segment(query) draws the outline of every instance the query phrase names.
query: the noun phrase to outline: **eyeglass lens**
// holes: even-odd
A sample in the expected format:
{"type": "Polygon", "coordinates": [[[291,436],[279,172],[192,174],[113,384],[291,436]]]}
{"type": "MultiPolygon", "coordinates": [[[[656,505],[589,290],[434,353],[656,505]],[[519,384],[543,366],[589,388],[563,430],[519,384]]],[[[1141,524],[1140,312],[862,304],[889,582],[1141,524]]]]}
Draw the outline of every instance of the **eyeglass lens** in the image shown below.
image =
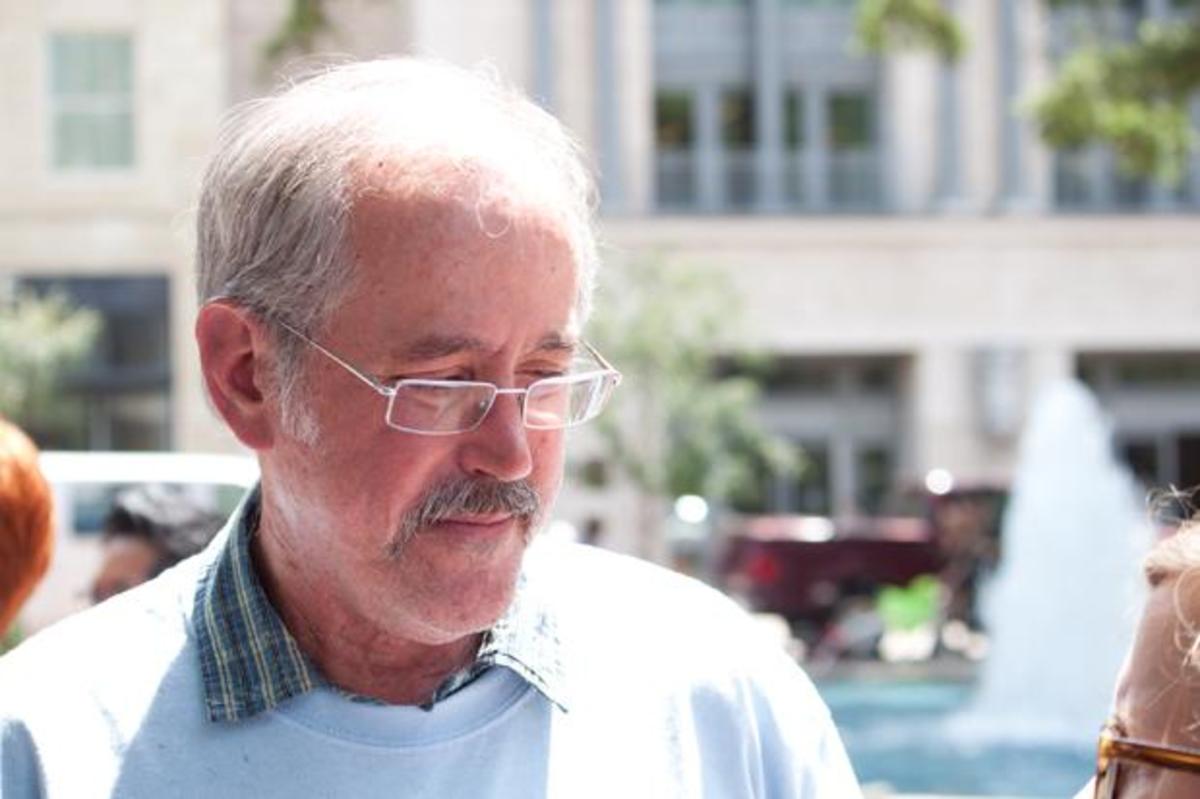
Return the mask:
{"type": "MultiPolygon", "coordinates": [[[[413,383],[399,385],[389,404],[387,421],[392,426],[400,429],[424,432],[458,432],[470,430],[480,423],[493,404],[496,389],[487,384],[436,385],[413,383]]],[[[536,429],[557,429],[582,423],[594,417],[603,407],[615,384],[608,374],[552,378],[534,383],[523,399],[526,426],[536,429]]]]}
{"type": "Polygon", "coordinates": [[[525,398],[525,421],[527,426],[536,429],[552,429],[572,426],[587,421],[596,416],[605,404],[612,389],[612,381],[605,375],[598,375],[586,380],[551,379],[534,384],[525,398]]]}

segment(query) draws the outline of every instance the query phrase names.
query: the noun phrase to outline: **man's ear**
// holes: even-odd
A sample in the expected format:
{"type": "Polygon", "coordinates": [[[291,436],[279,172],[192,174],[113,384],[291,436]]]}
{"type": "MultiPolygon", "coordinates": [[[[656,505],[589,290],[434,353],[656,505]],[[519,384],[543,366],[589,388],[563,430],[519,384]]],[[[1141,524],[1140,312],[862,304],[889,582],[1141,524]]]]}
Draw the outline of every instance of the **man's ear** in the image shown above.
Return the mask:
{"type": "Polygon", "coordinates": [[[254,450],[268,449],[272,444],[276,430],[274,409],[266,391],[269,363],[267,355],[268,340],[265,327],[247,311],[227,301],[217,300],[204,304],[199,311],[195,327],[202,372],[209,396],[218,411],[240,442],[254,450]]]}

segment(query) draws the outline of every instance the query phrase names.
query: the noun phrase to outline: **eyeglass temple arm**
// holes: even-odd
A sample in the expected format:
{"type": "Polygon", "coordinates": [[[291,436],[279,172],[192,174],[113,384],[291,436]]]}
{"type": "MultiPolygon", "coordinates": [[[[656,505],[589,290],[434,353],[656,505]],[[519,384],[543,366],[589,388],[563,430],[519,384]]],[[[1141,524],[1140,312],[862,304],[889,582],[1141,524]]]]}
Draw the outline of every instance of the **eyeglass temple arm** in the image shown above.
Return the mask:
{"type": "Polygon", "coordinates": [[[392,389],[384,385],[377,379],[363,372],[357,368],[285,322],[278,322],[281,326],[341,366],[361,381],[383,396],[390,397],[394,393],[392,389]]]}
{"type": "Polygon", "coordinates": [[[1122,759],[1148,764],[1181,769],[1191,773],[1200,774],[1200,753],[1180,750],[1170,747],[1148,745],[1122,738],[1112,738],[1111,742],[1112,750],[1111,756],[1122,759]]]}
{"type": "Polygon", "coordinates": [[[616,381],[619,385],[623,375],[594,347],[584,339],[582,343],[588,352],[597,362],[602,368],[613,373],[616,381]]]}

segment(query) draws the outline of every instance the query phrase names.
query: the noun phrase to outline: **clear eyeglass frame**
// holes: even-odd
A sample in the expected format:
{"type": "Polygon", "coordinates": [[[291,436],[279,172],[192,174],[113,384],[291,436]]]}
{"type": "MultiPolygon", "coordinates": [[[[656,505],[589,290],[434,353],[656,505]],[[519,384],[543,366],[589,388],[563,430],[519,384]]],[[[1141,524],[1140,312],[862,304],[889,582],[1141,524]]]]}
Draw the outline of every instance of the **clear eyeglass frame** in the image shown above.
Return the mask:
{"type": "Polygon", "coordinates": [[[500,395],[514,395],[520,403],[523,424],[531,430],[556,430],[578,426],[594,419],[603,409],[623,377],[590,343],[582,342],[585,352],[599,367],[536,380],[523,388],[501,388],[490,382],[453,380],[401,379],[388,383],[361,369],[285,322],[278,322],[280,326],[334,362],[386,399],[385,422],[392,429],[415,434],[433,436],[454,435],[473,431],[483,423],[500,395]]]}

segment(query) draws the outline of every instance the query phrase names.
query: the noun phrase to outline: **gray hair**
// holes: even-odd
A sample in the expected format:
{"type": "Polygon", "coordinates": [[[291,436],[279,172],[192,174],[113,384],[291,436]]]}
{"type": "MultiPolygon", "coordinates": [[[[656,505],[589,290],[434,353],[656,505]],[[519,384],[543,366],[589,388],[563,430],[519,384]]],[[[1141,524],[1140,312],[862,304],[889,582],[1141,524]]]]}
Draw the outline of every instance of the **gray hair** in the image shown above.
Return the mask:
{"type": "Polygon", "coordinates": [[[197,274],[199,302],[227,297],[252,311],[272,327],[278,359],[269,373],[278,394],[285,428],[302,440],[314,441],[316,434],[302,397],[302,342],[279,331],[283,322],[309,335],[318,331],[352,285],[349,216],[357,195],[364,191],[356,171],[373,160],[388,163],[389,189],[414,197],[447,195],[468,178],[479,186],[476,209],[505,196],[517,197],[551,215],[561,226],[576,260],[580,288],[576,303],[580,319],[587,318],[598,259],[593,227],[594,185],[578,144],[558,121],[487,69],[469,70],[429,59],[393,58],[333,66],[276,94],[235,107],[223,121],[214,155],[204,175],[197,215],[197,274]]]}

